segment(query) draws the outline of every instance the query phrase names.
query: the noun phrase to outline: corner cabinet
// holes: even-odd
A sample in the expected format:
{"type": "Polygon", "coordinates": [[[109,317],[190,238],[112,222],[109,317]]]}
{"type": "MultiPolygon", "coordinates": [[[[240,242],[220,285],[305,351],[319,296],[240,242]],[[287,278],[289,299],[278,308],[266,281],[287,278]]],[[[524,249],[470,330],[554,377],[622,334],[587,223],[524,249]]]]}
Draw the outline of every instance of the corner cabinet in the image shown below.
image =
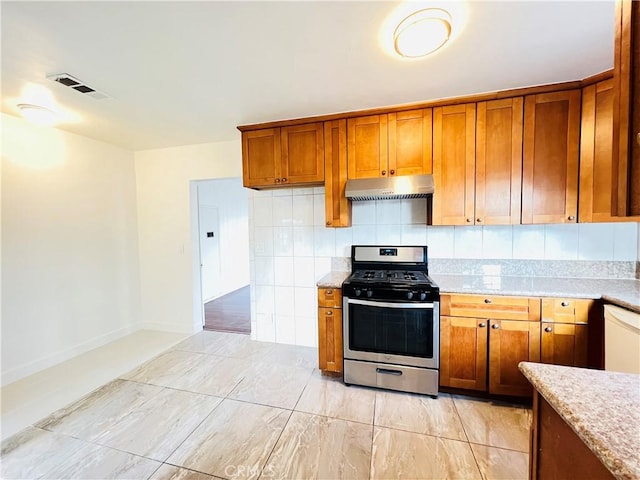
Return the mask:
{"type": "Polygon", "coordinates": [[[578,180],[580,121],[580,90],[569,90],[525,96],[524,127],[522,206],[522,224],[549,223],[576,223],[578,204],[578,180]]]}
{"type": "Polygon", "coordinates": [[[318,290],[318,341],[319,369],[323,371],[338,374],[343,372],[343,344],[342,321],[342,297],[340,288],[324,288],[320,287],[318,290]]]}
{"type": "Polygon", "coordinates": [[[407,111],[402,111],[362,117],[348,118],[347,123],[348,153],[348,178],[352,179],[421,174],[428,174],[432,172],[432,109],[427,108],[407,111]]]}
{"type": "Polygon", "coordinates": [[[278,187],[313,184],[321,184],[325,181],[324,135],[323,122],[248,131],[242,131],[243,182],[244,186],[253,188],[268,187],[278,187]]]}

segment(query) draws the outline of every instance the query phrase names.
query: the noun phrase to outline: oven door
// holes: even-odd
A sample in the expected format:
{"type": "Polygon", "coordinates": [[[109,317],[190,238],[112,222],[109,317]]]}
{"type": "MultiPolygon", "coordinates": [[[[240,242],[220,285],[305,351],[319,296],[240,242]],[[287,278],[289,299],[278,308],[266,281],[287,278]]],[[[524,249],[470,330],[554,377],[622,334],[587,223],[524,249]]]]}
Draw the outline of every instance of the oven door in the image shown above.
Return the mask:
{"type": "Polygon", "coordinates": [[[439,302],[427,303],[402,303],[355,299],[344,297],[343,305],[344,358],[349,359],[430,368],[439,368],[439,302]]]}

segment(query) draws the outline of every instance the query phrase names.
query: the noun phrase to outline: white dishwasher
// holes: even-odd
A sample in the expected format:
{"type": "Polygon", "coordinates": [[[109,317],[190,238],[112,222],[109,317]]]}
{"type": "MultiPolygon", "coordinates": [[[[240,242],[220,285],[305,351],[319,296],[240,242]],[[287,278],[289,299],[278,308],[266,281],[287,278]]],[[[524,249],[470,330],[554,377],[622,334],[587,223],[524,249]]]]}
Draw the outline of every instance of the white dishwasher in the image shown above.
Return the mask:
{"type": "Polygon", "coordinates": [[[640,374],[640,314],[612,305],[605,305],[605,370],[640,374]]]}

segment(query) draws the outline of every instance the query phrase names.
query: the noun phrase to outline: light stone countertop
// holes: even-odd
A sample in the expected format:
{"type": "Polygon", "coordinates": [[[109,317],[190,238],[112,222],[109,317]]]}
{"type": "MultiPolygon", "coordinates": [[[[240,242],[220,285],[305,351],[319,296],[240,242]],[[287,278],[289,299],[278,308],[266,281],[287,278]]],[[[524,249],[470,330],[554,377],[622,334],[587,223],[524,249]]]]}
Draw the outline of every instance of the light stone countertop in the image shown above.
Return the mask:
{"type": "Polygon", "coordinates": [[[323,288],[341,288],[342,284],[346,278],[351,274],[347,271],[333,271],[323,277],[317,282],[316,286],[323,288]]]}
{"type": "MultiPolygon", "coordinates": [[[[554,297],[563,297],[600,299],[640,313],[640,280],[628,279],[563,278],[549,277],[529,277],[478,275],[456,275],[437,273],[429,274],[440,288],[440,293],[457,293],[554,297]]],[[[332,288],[340,288],[343,282],[350,273],[345,271],[334,271],[321,278],[317,283],[317,287],[332,288]]]]}
{"type": "Polygon", "coordinates": [[[441,293],[457,293],[554,297],[562,297],[602,299],[609,303],[613,303],[640,313],[640,281],[631,279],[560,278],[542,277],[488,276],[476,275],[453,275],[434,273],[430,275],[439,286],[441,293]]]}
{"type": "Polygon", "coordinates": [[[518,367],[536,389],[617,479],[640,479],[640,453],[638,449],[640,442],[640,375],[525,362],[521,362],[518,367]]]}

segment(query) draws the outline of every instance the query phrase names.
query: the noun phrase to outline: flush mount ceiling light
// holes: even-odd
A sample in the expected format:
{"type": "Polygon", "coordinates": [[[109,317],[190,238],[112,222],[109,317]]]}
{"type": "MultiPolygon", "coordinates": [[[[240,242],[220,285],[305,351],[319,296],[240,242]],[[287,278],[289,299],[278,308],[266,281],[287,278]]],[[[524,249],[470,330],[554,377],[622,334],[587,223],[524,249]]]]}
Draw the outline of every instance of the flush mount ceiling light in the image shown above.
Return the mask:
{"type": "Polygon", "coordinates": [[[451,34],[451,15],[443,9],[437,8],[427,8],[413,13],[402,20],[393,33],[395,51],[402,57],[413,58],[421,57],[429,54],[437,50],[447,42],[451,34]]]}
{"type": "Polygon", "coordinates": [[[20,110],[23,117],[33,124],[41,126],[52,126],[56,120],[56,116],[54,112],[48,108],[37,105],[21,103],[17,105],[20,110]]]}

